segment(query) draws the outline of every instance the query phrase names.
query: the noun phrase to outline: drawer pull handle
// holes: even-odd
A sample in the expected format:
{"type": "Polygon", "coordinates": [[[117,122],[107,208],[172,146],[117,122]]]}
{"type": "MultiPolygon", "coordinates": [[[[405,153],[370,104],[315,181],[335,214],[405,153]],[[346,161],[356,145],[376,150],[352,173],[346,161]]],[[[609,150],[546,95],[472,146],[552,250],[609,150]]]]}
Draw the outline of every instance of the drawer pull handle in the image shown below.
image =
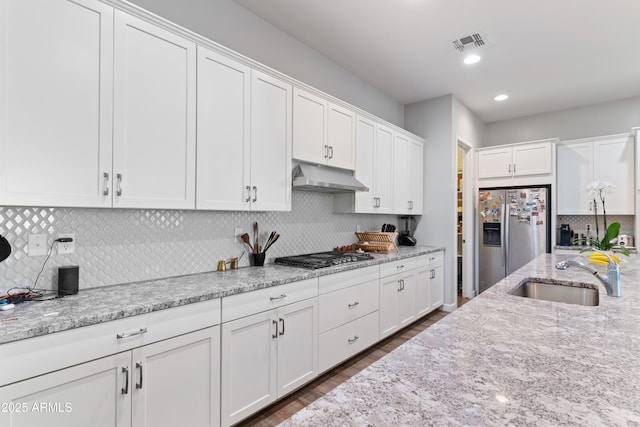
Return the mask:
{"type": "Polygon", "coordinates": [[[274,297],[270,297],[270,301],[274,301],[281,300],[285,298],[286,298],[286,294],[281,294],[280,296],[274,297]]]}
{"type": "Polygon", "coordinates": [[[124,373],[126,378],[125,387],[121,389],[121,393],[126,395],[129,391],[129,370],[128,366],[126,367],[122,367],[122,373],[124,373]]]}
{"type": "Polygon", "coordinates": [[[118,333],[117,335],[117,339],[122,339],[131,337],[144,334],[145,333],[148,331],[148,328],[146,327],[142,328],[141,327],[138,331],[130,333],[118,333]]]}
{"type": "Polygon", "coordinates": [[[355,335],[354,338],[350,339],[348,339],[348,343],[352,343],[356,342],[359,338],[359,336],[355,335]]]}
{"type": "Polygon", "coordinates": [[[136,362],[136,369],[139,369],[140,373],[139,379],[140,379],[139,383],[136,383],[136,389],[142,389],[143,385],[143,367],[142,362],[136,362]]]}
{"type": "Polygon", "coordinates": [[[400,269],[402,269],[406,267],[404,265],[400,265],[395,268],[400,269]]]}
{"type": "Polygon", "coordinates": [[[359,305],[359,302],[357,301],[353,302],[355,303],[349,304],[348,305],[349,308],[353,308],[359,305]]]}

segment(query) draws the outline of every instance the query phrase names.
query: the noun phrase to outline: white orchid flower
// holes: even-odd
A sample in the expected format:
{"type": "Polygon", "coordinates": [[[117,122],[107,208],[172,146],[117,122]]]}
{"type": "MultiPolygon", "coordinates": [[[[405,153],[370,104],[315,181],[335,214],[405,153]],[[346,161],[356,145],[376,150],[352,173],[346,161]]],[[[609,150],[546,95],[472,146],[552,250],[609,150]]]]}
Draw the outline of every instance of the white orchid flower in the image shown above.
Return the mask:
{"type": "Polygon", "coordinates": [[[612,192],[615,187],[615,185],[609,182],[600,180],[596,180],[587,185],[587,190],[589,199],[594,199],[598,196],[601,200],[604,196],[604,194],[612,192]]]}

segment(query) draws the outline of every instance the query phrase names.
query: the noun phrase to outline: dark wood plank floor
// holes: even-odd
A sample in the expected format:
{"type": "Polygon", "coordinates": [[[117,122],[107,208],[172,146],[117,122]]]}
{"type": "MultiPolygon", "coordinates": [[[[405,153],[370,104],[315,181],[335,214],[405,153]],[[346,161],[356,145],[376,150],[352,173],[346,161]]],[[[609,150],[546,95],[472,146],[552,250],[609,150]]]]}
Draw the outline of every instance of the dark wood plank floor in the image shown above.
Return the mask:
{"type": "MultiPolygon", "coordinates": [[[[427,328],[448,315],[450,313],[440,310],[436,310],[408,327],[385,339],[351,359],[325,373],[313,381],[283,399],[266,408],[239,424],[241,426],[274,426],[289,418],[294,414],[353,376],[427,328]]],[[[468,299],[458,297],[458,307],[462,306],[468,299]]]]}

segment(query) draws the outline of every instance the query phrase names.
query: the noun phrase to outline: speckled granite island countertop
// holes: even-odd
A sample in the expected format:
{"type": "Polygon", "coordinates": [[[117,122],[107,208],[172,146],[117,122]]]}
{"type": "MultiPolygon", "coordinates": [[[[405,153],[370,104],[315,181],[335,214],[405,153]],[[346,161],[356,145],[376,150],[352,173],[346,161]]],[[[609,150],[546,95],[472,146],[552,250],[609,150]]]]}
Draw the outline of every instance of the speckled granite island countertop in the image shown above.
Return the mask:
{"type": "Polygon", "coordinates": [[[401,247],[399,253],[382,254],[374,253],[373,260],[314,270],[310,270],[267,264],[263,267],[249,267],[221,272],[212,272],[83,290],[76,295],[42,302],[29,302],[17,304],[15,309],[0,312],[0,344],[43,335],[180,306],[311,278],[417,256],[443,250],[441,247],[401,247]],[[2,318],[13,318],[17,316],[17,320],[2,322],[2,318]]]}
{"type": "Polygon", "coordinates": [[[513,296],[507,293],[528,277],[540,277],[581,282],[598,283],[594,277],[584,270],[573,267],[565,271],[554,269],[556,262],[573,256],[542,255],[445,318],[390,353],[284,422],[282,426],[616,426],[640,426],[640,269],[627,268],[622,275],[622,298],[609,297],[599,283],[600,305],[595,307],[556,303],[513,296]]]}

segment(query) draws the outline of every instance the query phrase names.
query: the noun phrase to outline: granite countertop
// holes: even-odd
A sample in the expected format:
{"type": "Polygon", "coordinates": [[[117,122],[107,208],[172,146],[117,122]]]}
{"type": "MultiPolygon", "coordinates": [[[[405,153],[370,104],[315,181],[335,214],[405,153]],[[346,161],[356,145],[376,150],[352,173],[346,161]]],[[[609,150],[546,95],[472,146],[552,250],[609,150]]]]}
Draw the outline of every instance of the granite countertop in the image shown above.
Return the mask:
{"type": "Polygon", "coordinates": [[[553,268],[558,261],[575,257],[556,255],[542,255],[302,410],[280,425],[285,426],[387,426],[391,425],[414,426],[586,426],[640,425],[640,268],[629,268],[622,271],[622,298],[607,297],[605,289],[590,273],[574,267],[564,271],[553,268]],[[600,306],[589,307],[522,298],[507,294],[527,277],[539,277],[598,284],[600,306]]]}
{"type": "Polygon", "coordinates": [[[267,264],[263,267],[248,267],[222,272],[211,272],[82,290],[77,295],[41,302],[34,301],[17,304],[15,309],[0,312],[0,344],[43,335],[180,306],[316,277],[417,256],[445,249],[441,247],[418,246],[420,247],[400,247],[400,253],[381,254],[373,253],[374,259],[351,264],[347,264],[315,270],[310,270],[267,264]]]}

